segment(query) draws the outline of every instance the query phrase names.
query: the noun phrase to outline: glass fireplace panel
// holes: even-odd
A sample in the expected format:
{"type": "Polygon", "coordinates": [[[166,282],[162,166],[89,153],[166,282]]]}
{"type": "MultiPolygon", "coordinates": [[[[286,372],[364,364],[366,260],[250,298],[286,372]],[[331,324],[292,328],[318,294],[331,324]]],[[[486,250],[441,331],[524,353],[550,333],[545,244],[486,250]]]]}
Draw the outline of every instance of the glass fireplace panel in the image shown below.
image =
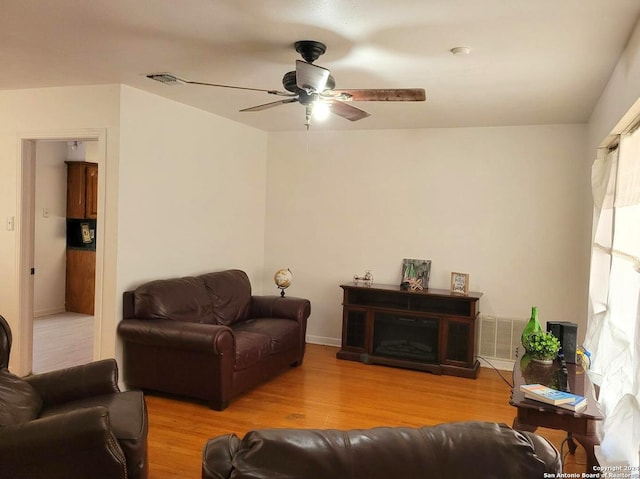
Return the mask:
{"type": "Polygon", "coordinates": [[[381,356],[431,363],[438,363],[438,333],[439,323],[438,319],[428,319],[412,317],[408,315],[401,315],[385,313],[376,313],[374,319],[373,354],[381,356]]]}

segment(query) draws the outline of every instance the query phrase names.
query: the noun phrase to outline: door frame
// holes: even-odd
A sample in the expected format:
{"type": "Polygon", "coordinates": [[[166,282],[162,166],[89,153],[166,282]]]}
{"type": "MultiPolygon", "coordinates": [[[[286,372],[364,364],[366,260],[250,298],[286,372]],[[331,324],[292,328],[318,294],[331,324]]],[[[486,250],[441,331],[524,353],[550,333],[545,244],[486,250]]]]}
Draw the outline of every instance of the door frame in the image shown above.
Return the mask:
{"type": "Polygon", "coordinates": [[[35,162],[36,142],[40,140],[55,141],[85,141],[89,140],[98,142],[98,206],[97,231],[102,232],[97,235],[96,244],[95,310],[93,328],[93,359],[99,359],[102,355],[104,276],[105,203],[106,197],[106,129],[79,129],[77,130],[57,130],[34,132],[23,132],[18,135],[18,173],[17,192],[18,210],[21,220],[16,221],[18,269],[18,313],[20,334],[18,334],[18,353],[17,374],[24,375],[31,373],[33,362],[33,338],[34,282],[31,270],[34,265],[35,231],[35,162]]]}

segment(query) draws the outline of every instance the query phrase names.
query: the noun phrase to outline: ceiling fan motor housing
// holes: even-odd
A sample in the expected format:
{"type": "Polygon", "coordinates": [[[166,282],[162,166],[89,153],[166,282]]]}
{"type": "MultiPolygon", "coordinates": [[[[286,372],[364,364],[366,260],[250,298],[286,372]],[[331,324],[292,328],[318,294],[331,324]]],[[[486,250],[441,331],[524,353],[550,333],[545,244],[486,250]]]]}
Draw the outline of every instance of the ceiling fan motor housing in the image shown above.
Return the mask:
{"type": "Polygon", "coordinates": [[[306,40],[295,42],[294,46],[297,52],[302,56],[305,61],[309,63],[313,63],[318,57],[326,52],[326,45],[318,41],[306,40]]]}

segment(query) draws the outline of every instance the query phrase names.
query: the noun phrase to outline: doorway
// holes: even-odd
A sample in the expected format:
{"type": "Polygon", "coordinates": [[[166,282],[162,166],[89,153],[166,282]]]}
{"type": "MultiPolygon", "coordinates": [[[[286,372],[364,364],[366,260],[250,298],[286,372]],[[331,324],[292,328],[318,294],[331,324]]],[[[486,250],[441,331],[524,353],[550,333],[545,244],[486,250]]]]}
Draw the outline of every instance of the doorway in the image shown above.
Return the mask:
{"type": "MultiPolygon", "coordinates": [[[[97,130],[92,132],[83,131],[71,136],[69,132],[38,135],[26,135],[21,139],[20,190],[19,252],[20,270],[19,294],[20,300],[19,368],[23,374],[72,365],[69,360],[82,364],[100,357],[102,296],[103,244],[98,235],[95,239],[95,283],[94,314],[81,318],[65,312],[66,266],[66,160],[81,160],[77,155],[86,155],[86,145],[91,143],[96,163],[102,170],[105,162],[104,131],[97,130]],[[79,347],[78,334],[84,337],[81,354],[71,351],[56,353],[67,362],[39,364],[34,371],[34,357],[40,353],[36,348],[43,342],[35,342],[34,317],[48,317],[55,319],[44,333],[46,346],[57,345],[63,352],[65,343],[73,348],[79,347]]],[[[99,205],[100,213],[95,223],[97,231],[104,230],[104,207],[99,205]]],[[[104,202],[104,181],[98,181],[98,204],[104,202]]]]}
{"type": "Polygon", "coordinates": [[[91,219],[69,219],[68,197],[76,198],[78,194],[69,194],[69,188],[85,189],[85,183],[70,182],[70,171],[77,171],[90,160],[95,159],[97,149],[96,140],[82,141],[38,140],[35,145],[34,238],[34,296],[32,373],[41,373],[90,362],[93,356],[93,326],[95,286],[95,238],[97,215],[93,215],[91,219]],[[87,241],[78,240],[81,225],[92,226],[87,241]],[[83,307],[77,308],[80,300],[83,307]]]}

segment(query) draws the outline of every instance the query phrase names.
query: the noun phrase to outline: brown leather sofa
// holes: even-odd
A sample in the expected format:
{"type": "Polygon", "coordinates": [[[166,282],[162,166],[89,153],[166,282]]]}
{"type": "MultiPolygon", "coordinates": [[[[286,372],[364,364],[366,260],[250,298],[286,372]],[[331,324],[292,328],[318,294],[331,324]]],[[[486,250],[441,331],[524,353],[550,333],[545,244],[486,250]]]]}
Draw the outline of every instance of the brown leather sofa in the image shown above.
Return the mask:
{"type": "Polygon", "coordinates": [[[242,440],[232,433],[208,441],[203,451],[202,479],[209,479],[298,479],[416,479],[420,478],[437,479],[540,479],[544,477],[558,477],[562,471],[561,458],[554,446],[545,439],[532,433],[516,431],[503,424],[480,422],[460,422],[420,428],[382,427],[365,430],[322,430],[272,429],[253,431],[246,434],[242,440]]]}
{"type": "Polygon", "coordinates": [[[310,302],[305,299],[276,296],[252,296],[250,281],[245,272],[238,270],[227,270],[198,276],[151,281],[123,294],[123,320],[119,323],[118,332],[124,343],[124,378],[127,386],[176,394],[207,401],[213,409],[224,410],[233,398],[289,367],[300,365],[304,357],[307,318],[310,314],[310,302]]]}
{"type": "Polygon", "coordinates": [[[11,332],[5,319],[0,316],[0,477],[15,479],[44,479],[95,478],[144,479],[148,477],[147,440],[147,413],[144,397],[140,391],[119,392],[117,366],[114,359],[98,361],[84,365],[21,378],[11,374],[7,368],[11,343],[11,332]]]}

